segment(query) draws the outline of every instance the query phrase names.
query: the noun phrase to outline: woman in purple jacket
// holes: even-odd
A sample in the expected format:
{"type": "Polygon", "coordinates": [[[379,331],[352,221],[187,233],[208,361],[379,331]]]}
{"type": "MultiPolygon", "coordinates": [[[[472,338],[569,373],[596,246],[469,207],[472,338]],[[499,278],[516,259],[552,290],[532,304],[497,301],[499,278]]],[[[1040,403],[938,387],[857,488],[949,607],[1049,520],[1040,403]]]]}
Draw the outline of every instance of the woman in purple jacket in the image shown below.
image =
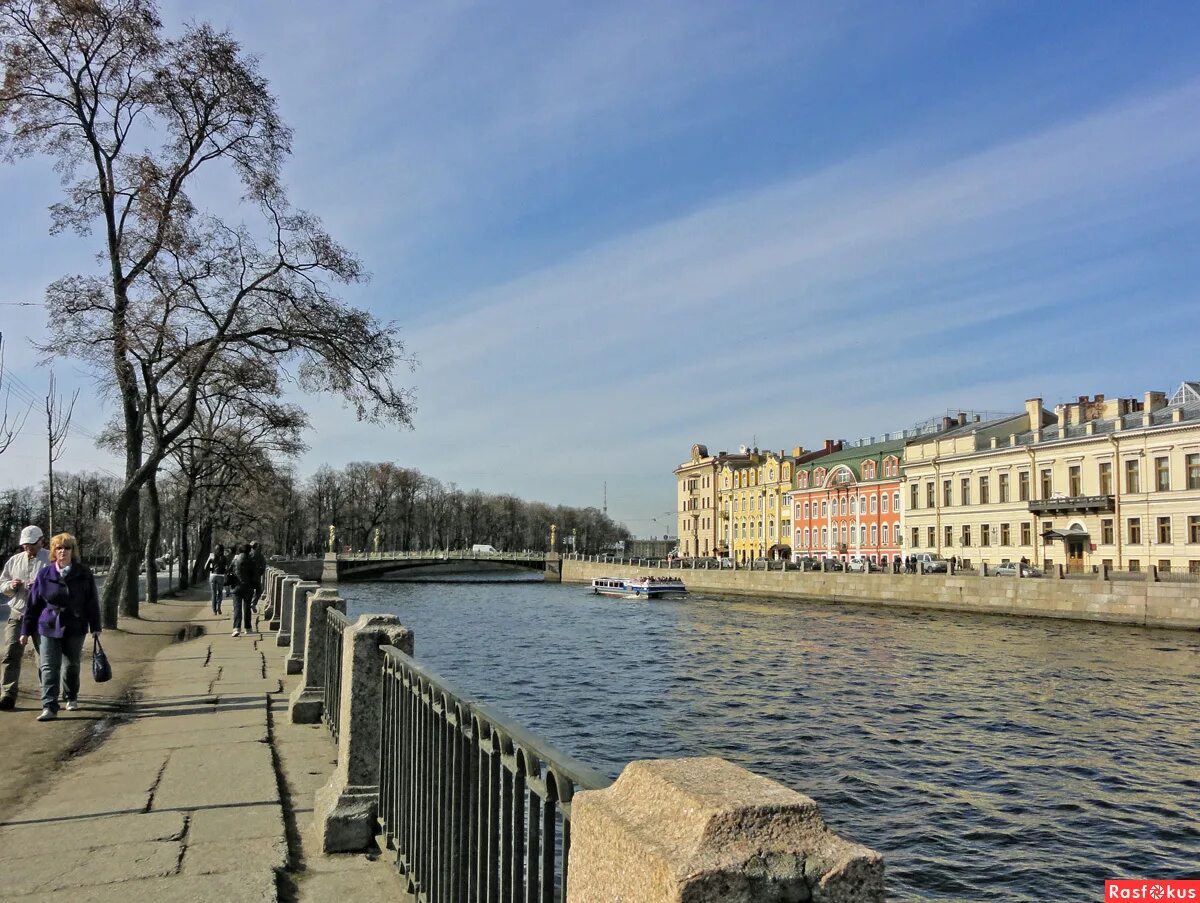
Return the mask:
{"type": "Polygon", "coordinates": [[[22,625],[20,641],[23,647],[31,636],[40,635],[40,663],[43,709],[37,720],[48,721],[57,717],[61,674],[67,711],[77,710],[80,681],[80,667],[84,639],[89,632],[96,637],[101,631],[99,600],[94,576],[87,566],[74,559],[77,548],[75,537],[67,533],[59,533],[50,540],[50,564],[40,570],[30,587],[29,598],[22,625]]]}

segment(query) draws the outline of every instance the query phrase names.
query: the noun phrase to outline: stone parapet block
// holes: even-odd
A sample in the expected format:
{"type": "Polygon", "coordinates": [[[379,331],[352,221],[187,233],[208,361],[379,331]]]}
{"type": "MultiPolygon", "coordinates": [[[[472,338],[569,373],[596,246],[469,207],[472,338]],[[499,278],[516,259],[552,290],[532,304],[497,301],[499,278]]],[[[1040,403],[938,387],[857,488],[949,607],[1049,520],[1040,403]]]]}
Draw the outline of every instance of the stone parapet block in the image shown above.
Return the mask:
{"type": "Polygon", "coordinates": [[[393,615],[364,615],[346,629],[343,639],[342,670],[337,766],[327,785],[317,792],[315,800],[316,831],[322,852],[330,853],[362,851],[370,847],[377,832],[377,816],[379,769],[379,748],[381,736],[383,645],[391,645],[411,656],[414,648],[412,630],[403,627],[393,615]]]}
{"type": "Polygon", "coordinates": [[[280,614],[280,620],[276,635],[276,646],[281,647],[286,647],[290,645],[292,624],[291,619],[292,611],[291,606],[287,603],[293,595],[295,586],[301,582],[300,578],[289,574],[282,580],[280,614]]]}
{"type": "Polygon", "coordinates": [[[290,605],[292,627],[288,652],[285,656],[285,673],[290,674],[298,674],[302,672],[307,624],[307,615],[310,594],[316,592],[320,587],[319,583],[312,581],[303,581],[296,584],[290,600],[285,600],[285,605],[290,605]]]}
{"type": "Polygon", "coordinates": [[[881,903],[884,899],[884,861],[880,854],[839,837],[826,827],[814,800],[717,757],[632,762],[609,789],[576,793],[572,803],[568,896],[574,903],[696,903],[881,903]]]}
{"type": "Polygon", "coordinates": [[[339,597],[333,589],[321,589],[309,595],[305,635],[305,647],[301,680],[289,699],[289,718],[292,723],[318,723],[323,715],[324,703],[325,654],[324,630],[328,610],[332,608],[344,614],[346,606],[345,600],[339,597]]]}

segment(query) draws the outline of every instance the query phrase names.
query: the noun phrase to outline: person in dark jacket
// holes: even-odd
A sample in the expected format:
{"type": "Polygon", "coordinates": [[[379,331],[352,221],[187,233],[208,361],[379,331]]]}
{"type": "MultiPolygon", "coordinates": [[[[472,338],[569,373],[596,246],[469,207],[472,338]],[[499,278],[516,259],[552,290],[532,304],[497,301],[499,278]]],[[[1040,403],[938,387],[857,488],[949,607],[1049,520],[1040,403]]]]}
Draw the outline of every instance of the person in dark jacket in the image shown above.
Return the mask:
{"type": "Polygon", "coordinates": [[[262,594],[266,567],[266,559],[260,549],[258,541],[251,541],[250,546],[250,554],[254,565],[255,573],[254,585],[251,600],[251,611],[257,611],[257,603],[262,594]]]}
{"type": "Polygon", "coordinates": [[[249,546],[242,543],[230,564],[230,573],[238,580],[233,599],[232,637],[238,637],[243,631],[249,633],[252,629],[253,623],[251,617],[251,602],[254,590],[256,566],[249,546]]]}
{"type": "Polygon", "coordinates": [[[40,637],[39,646],[43,709],[37,720],[48,721],[57,717],[60,680],[69,712],[78,709],[79,675],[84,639],[89,632],[96,638],[101,632],[101,619],[98,593],[94,576],[85,564],[75,559],[78,547],[74,535],[61,533],[52,537],[50,544],[50,564],[39,571],[31,586],[22,625],[21,645],[25,646],[32,635],[40,637]]]}
{"type": "Polygon", "coordinates": [[[228,557],[222,544],[218,543],[206,562],[205,568],[209,575],[212,612],[216,614],[222,614],[222,607],[223,593],[229,564],[228,557]]]}

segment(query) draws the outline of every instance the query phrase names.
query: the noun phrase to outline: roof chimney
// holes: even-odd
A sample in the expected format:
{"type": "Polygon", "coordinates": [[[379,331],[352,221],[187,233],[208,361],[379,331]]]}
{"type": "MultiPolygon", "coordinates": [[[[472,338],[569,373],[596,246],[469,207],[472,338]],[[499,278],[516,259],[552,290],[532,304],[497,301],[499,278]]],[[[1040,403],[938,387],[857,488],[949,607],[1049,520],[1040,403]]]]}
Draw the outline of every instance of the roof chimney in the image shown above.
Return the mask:
{"type": "Polygon", "coordinates": [[[1028,421],[1028,430],[1039,430],[1041,426],[1042,407],[1043,399],[1040,397],[1026,399],[1025,405],[1028,421]]]}
{"type": "Polygon", "coordinates": [[[955,424],[955,420],[949,416],[944,416],[942,419],[942,431],[947,431],[951,429],[955,424]]]}
{"type": "Polygon", "coordinates": [[[965,426],[967,423],[967,416],[965,412],[960,411],[957,415],[957,424],[960,426],[965,426]]]}
{"type": "Polygon", "coordinates": [[[1166,406],[1166,396],[1164,392],[1150,391],[1144,394],[1143,413],[1150,413],[1166,406]]]}
{"type": "Polygon", "coordinates": [[[799,458],[805,454],[805,450],[802,446],[798,446],[792,448],[792,456],[799,458]]]}

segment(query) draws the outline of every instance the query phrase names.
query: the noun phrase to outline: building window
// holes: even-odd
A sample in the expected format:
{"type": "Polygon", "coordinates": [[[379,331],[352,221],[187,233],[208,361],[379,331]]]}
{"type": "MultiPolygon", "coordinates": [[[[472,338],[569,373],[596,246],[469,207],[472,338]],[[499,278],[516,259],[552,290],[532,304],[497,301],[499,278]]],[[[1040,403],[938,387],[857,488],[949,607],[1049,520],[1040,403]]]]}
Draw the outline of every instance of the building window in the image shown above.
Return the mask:
{"type": "Polygon", "coordinates": [[[1048,468],[1041,470],[1041,499],[1050,499],[1053,494],[1052,470],[1048,468]]]}
{"type": "Polygon", "coordinates": [[[1022,522],[1020,526],[1020,544],[1023,546],[1028,546],[1032,545],[1032,535],[1030,522],[1022,522]]]}
{"type": "Polygon", "coordinates": [[[841,542],[843,545],[848,544],[848,529],[846,525],[841,526],[841,542]]]}
{"type": "Polygon", "coordinates": [[[1010,523],[1003,523],[1000,527],[1000,545],[1006,547],[1011,545],[1011,538],[1010,523]]]}
{"type": "Polygon", "coordinates": [[[850,508],[849,512],[852,516],[857,513],[857,507],[855,498],[850,498],[850,508]]]}
{"type": "Polygon", "coordinates": [[[880,509],[882,513],[889,513],[889,503],[890,499],[889,495],[885,493],[882,496],[880,501],[881,505],[881,509],[880,509]]]}
{"type": "Polygon", "coordinates": [[[1171,517],[1157,517],[1157,542],[1160,544],[1171,544],[1171,517]]]}
{"type": "Polygon", "coordinates": [[[859,496],[859,512],[865,514],[867,511],[867,501],[866,496],[859,496]]]}
{"type": "Polygon", "coordinates": [[[809,503],[805,502],[803,506],[803,518],[807,520],[810,516],[810,512],[809,503]]]}
{"type": "Polygon", "coordinates": [[[893,512],[898,514],[901,510],[900,493],[901,492],[897,491],[893,493],[893,512]]]}
{"type": "Polygon", "coordinates": [[[915,511],[919,506],[919,485],[914,483],[910,487],[910,507],[915,511]]]}
{"type": "Polygon", "coordinates": [[[1101,519],[1101,544],[1110,545],[1114,543],[1114,520],[1110,518],[1101,519]]]}
{"type": "Polygon", "coordinates": [[[823,547],[828,547],[828,528],[824,527],[821,530],[821,542],[823,547]]]}
{"type": "Polygon", "coordinates": [[[870,513],[873,514],[877,513],[878,501],[878,497],[873,494],[870,498],[870,513]]]}
{"type": "Polygon", "coordinates": [[[1127,523],[1128,529],[1128,543],[1136,545],[1142,543],[1140,518],[1129,518],[1127,523]]]}
{"type": "Polygon", "coordinates": [[[859,537],[858,541],[859,545],[866,545],[867,529],[865,525],[860,525],[859,530],[859,537]]]}
{"type": "Polygon", "coordinates": [[[968,547],[972,545],[971,530],[970,525],[964,525],[962,528],[962,544],[964,547],[968,547]]]}
{"type": "Polygon", "coordinates": [[[914,549],[919,547],[919,528],[913,527],[911,530],[911,545],[914,549]]]}
{"type": "Polygon", "coordinates": [[[843,496],[840,503],[840,511],[842,516],[847,516],[847,498],[843,496]]]}
{"type": "Polygon", "coordinates": [[[885,523],[882,525],[881,534],[882,544],[886,547],[889,543],[889,525],[885,523]]]}
{"type": "Polygon", "coordinates": [[[1188,543],[1200,543],[1200,516],[1194,515],[1188,516],[1188,543]]]}
{"type": "Polygon", "coordinates": [[[827,501],[822,501],[821,506],[821,518],[827,517],[828,511],[827,501]]]}
{"type": "Polygon", "coordinates": [[[1155,478],[1157,491],[1169,491],[1170,487],[1169,458],[1165,457],[1157,457],[1155,460],[1155,478]]]}
{"type": "Polygon", "coordinates": [[[1104,462],[1099,464],[1099,491],[1101,495],[1109,495],[1113,494],[1112,485],[1112,466],[1111,462],[1104,462]]]}
{"type": "Polygon", "coordinates": [[[960,492],[961,496],[960,501],[960,505],[967,505],[971,504],[971,491],[970,480],[967,476],[960,479],[960,492]]]}
{"type": "Polygon", "coordinates": [[[936,545],[935,528],[931,526],[927,528],[927,546],[932,548],[936,545]]]}
{"type": "Polygon", "coordinates": [[[952,481],[946,478],[943,482],[942,490],[943,488],[943,506],[949,507],[953,505],[952,498],[952,481]]]}
{"type": "Polygon", "coordinates": [[[1005,503],[1009,501],[1009,474],[1005,473],[1001,473],[998,477],[998,502],[1005,503]]]}
{"type": "Polygon", "coordinates": [[[936,506],[934,485],[931,481],[926,484],[926,505],[931,508],[936,506]]]}
{"type": "Polygon", "coordinates": [[[1069,467],[1069,496],[1073,498],[1079,497],[1083,495],[1082,486],[1081,467],[1078,465],[1073,465],[1069,467]]]}
{"type": "Polygon", "coordinates": [[[990,525],[988,524],[981,525],[980,538],[980,546],[990,546],[991,534],[990,525]]]}
{"type": "Polygon", "coordinates": [[[1125,491],[1128,493],[1140,493],[1139,463],[1136,459],[1132,459],[1125,462],[1125,491]]]}
{"type": "Polygon", "coordinates": [[[1018,473],[1018,493],[1019,501],[1029,501],[1030,495],[1030,474],[1026,470],[1018,473]]]}
{"type": "Polygon", "coordinates": [[[953,527],[947,524],[944,528],[944,545],[948,548],[953,546],[953,527]]]}
{"type": "Polygon", "coordinates": [[[1200,453],[1187,454],[1185,458],[1186,472],[1187,488],[1193,490],[1200,489],[1200,453]]]}
{"type": "Polygon", "coordinates": [[[989,479],[986,475],[979,478],[979,504],[989,504],[989,479]]]}
{"type": "Polygon", "coordinates": [[[1134,572],[1140,572],[1141,568],[1139,559],[1129,559],[1129,571],[1134,572]]]}
{"type": "Polygon", "coordinates": [[[1200,575],[1200,560],[1189,560],[1189,574],[1194,575],[1200,575]]]}

